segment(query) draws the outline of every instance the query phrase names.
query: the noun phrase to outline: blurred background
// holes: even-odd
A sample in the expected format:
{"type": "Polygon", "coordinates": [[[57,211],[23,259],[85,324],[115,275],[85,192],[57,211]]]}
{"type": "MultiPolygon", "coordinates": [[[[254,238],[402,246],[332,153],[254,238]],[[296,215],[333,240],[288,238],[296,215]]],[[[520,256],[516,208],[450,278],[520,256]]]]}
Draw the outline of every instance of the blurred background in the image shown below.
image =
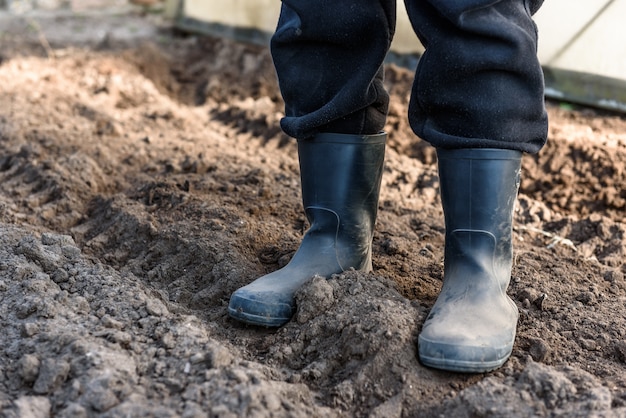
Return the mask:
{"type": "MultiPolygon", "coordinates": [[[[623,18],[626,14],[626,0],[547,0],[535,17],[539,29],[540,39],[538,55],[545,69],[546,83],[546,96],[553,99],[573,102],[626,113],[626,27],[623,23],[623,18]]],[[[263,44],[267,42],[275,26],[281,3],[276,0],[145,0],[0,0],[0,11],[10,15],[35,17],[44,13],[97,13],[120,14],[137,12],[163,17],[179,30],[203,33],[263,44]]],[[[406,13],[400,2],[398,8],[398,26],[389,60],[406,67],[414,68],[423,49],[412,30],[406,13]]]]}

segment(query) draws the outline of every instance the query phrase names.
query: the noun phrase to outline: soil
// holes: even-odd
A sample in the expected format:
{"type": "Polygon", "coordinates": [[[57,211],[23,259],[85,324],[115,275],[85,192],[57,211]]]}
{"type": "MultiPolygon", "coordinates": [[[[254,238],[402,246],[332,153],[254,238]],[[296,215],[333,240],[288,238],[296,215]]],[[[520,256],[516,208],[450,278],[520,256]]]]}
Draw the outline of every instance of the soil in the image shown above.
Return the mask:
{"type": "Polygon", "coordinates": [[[279,330],[254,328],[232,321],[225,312],[231,291],[285,264],[296,249],[307,226],[301,206],[296,146],[278,127],[283,107],[267,48],[216,38],[186,35],[154,23],[149,16],[38,16],[36,21],[0,15],[0,417],[159,417],[310,416],[445,417],[626,416],[626,217],[626,117],[549,101],[549,144],[537,155],[525,155],[514,229],[515,257],[510,293],[521,313],[513,356],[500,370],[486,374],[455,374],[428,369],[417,362],[415,340],[441,285],[444,231],[433,149],[411,133],[406,117],[412,71],[388,64],[387,86],[393,98],[387,128],[389,137],[374,245],[374,272],[352,272],[311,281],[299,292],[297,317],[279,330]]]}

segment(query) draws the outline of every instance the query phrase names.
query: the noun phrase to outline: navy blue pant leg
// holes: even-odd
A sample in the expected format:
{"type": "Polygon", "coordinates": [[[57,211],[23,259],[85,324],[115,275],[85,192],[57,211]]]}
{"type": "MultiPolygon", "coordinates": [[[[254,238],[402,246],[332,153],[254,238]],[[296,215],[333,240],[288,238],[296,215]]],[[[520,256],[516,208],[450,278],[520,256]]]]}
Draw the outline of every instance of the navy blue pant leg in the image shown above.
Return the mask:
{"type": "Polygon", "coordinates": [[[320,132],[329,132],[353,134],[375,134],[383,129],[388,108],[389,98],[384,88],[382,63],[389,48],[395,27],[395,0],[283,0],[278,26],[271,40],[271,49],[282,95],[286,105],[284,118],[281,122],[281,127],[288,135],[300,139],[308,138],[320,132]]]}
{"type": "Polygon", "coordinates": [[[544,84],[542,71],[537,58],[537,31],[531,16],[540,6],[543,0],[404,0],[415,31],[426,49],[418,65],[409,108],[409,121],[416,134],[436,147],[447,148],[491,148],[512,149],[532,153],[536,152],[544,145],[547,135],[547,117],[544,104],[544,84]]]}
{"type": "MultiPolygon", "coordinates": [[[[536,56],[537,40],[536,29],[531,17],[541,4],[541,0],[404,0],[415,31],[426,48],[416,72],[408,118],[415,133],[436,147],[449,148],[491,147],[536,152],[544,145],[547,132],[547,121],[543,99],[543,76],[536,56]]],[[[271,44],[273,58],[286,107],[281,126],[286,133],[296,138],[307,138],[319,132],[362,134],[376,133],[383,128],[389,100],[383,86],[382,62],[388,50],[395,26],[395,0],[283,0],[280,19],[271,44]]]]}

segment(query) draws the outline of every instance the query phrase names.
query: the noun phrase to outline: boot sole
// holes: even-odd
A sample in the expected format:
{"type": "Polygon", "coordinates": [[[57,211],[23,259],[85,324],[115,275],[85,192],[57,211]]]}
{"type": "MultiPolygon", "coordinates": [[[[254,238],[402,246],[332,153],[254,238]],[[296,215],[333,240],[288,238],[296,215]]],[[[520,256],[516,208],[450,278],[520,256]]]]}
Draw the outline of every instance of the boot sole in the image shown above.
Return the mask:
{"type": "Polygon", "coordinates": [[[508,359],[512,352],[512,344],[500,348],[484,347],[454,347],[448,344],[443,344],[427,340],[420,337],[418,340],[418,349],[420,362],[425,366],[437,369],[448,371],[466,373],[483,373],[492,371],[502,366],[508,359]],[[466,360],[461,358],[466,356],[466,360]],[[465,352],[465,356],[461,355],[465,352]]]}
{"type": "Polygon", "coordinates": [[[501,367],[508,359],[508,357],[502,360],[487,363],[483,362],[470,362],[450,360],[444,360],[436,358],[429,358],[424,356],[420,356],[420,360],[423,365],[429,367],[441,370],[464,373],[483,373],[492,371],[501,367]]]}
{"type": "Polygon", "coordinates": [[[273,317],[250,314],[240,310],[228,307],[229,316],[237,320],[251,325],[267,327],[279,327],[287,323],[292,318],[277,317],[273,317]]]}

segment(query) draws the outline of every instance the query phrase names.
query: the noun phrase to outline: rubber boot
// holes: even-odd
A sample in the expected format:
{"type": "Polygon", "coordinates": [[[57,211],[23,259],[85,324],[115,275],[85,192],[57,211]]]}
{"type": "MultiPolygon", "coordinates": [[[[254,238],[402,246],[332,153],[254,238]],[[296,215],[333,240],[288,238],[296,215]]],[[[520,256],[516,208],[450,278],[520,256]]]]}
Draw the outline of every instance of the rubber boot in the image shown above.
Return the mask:
{"type": "Polygon", "coordinates": [[[475,373],[491,371],[501,366],[511,354],[515,336],[518,317],[517,307],[505,292],[510,281],[512,261],[512,217],[520,180],[521,151],[494,149],[465,149],[451,150],[437,149],[441,196],[446,226],[443,288],[424,325],[418,339],[418,351],[422,364],[444,370],[475,373]]]}
{"type": "Polygon", "coordinates": [[[371,271],[371,247],[383,166],[386,134],[366,135],[353,135],[324,133],[307,140],[298,140],[303,204],[310,228],[304,236],[301,244],[291,260],[285,267],[262,277],[234,292],[231,297],[228,310],[231,317],[250,324],[272,327],[278,327],[288,322],[295,312],[294,294],[307,280],[316,275],[327,277],[352,268],[363,271],[371,271]]]}

